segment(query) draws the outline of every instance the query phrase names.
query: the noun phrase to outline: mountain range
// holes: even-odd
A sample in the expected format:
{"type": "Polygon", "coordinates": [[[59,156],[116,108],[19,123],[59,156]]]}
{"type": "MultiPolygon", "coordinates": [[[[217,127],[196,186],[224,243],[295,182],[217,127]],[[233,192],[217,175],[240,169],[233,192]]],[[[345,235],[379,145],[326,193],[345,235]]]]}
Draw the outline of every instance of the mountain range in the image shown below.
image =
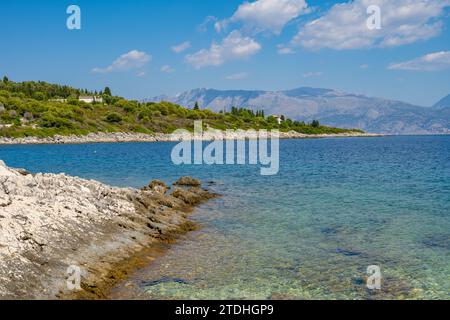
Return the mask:
{"type": "Polygon", "coordinates": [[[433,106],[434,108],[439,109],[450,108],[450,94],[443,98],[439,101],[433,106]]]}
{"type": "Polygon", "coordinates": [[[175,96],[158,96],[144,101],[169,101],[192,109],[197,101],[201,109],[206,108],[214,111],[229,110],[232,106],[249,108],[255,110],[264,110],[266,115],[272,114],[283,115],[292,119],[308,122],[315,120],[327,125],[345,128],[356,128],[374,133],[397,134],[435,134],[450,133],[450,94],[431,107],[419,106],[399,101],[365,96],[366,95],[347,93],[330,89],[303,87],[296,89],[281,91],[243,90],[220,90],[200,88],[184,92],[175,96]]]}

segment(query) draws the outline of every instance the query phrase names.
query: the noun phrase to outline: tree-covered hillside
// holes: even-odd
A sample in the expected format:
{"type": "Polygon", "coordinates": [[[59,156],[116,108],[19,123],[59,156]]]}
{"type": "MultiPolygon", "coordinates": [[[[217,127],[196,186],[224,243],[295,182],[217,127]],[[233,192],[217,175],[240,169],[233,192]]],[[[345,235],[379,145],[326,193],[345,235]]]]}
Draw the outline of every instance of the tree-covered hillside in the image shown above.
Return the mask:
{"type": "Polygon", "coordinates": [[[99,92],[79,89],[42,82],[14,82],[5,77],[0,82],[0,136],[6,136],[10,137],[67,135],[75,134],[82,135],[94,132],[111,132],[170,133],[179,128],[193,129],[194,120],[203,120],[204,125],[219,129],[279,129],[284,132],[292,130],[302,133],[312,134],[331,133],[341,133],[353,131],[322,126],[318,121],[308,124],[303,122],[286,119],[279,125],[275,117],[264,115],[263,111],[255,112],[242,108],[230,108],[231,112],[223,113],[216,113],[209,110],[201,110],[197,108],[192,110],[167,102],[155,103],[151,102],[143,103],[111,95],[111,91],[108,87],[99,92]],[[86,103],[77,99],[82,95],[98,95],[103,98],[103,102],[86,103]]]}

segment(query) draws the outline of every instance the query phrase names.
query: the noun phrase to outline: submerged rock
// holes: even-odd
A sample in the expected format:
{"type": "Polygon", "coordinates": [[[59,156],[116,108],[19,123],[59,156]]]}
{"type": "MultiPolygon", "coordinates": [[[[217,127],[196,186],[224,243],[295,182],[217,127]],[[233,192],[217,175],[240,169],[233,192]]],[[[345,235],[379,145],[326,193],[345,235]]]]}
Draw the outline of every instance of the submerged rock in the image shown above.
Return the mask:
{"type": "Polygon", "coordinates": [[[350,250],[341,248],[337,248],[336,251],[336,253],[342,254],[342,255],[350,257],[355,256],[359,256],[363,253],[355,250],[350,250]]]}
{"type": "Polygon", "coordinates": [[[333,235],[339,233],[338,229],[334,227],[327,227],[320,229],[321,233],[328,235],[333,235]]]}
{"type": "Polygon", "coordinates": [[[187,280],[179,278],[163,277],[161,278],[156,280],[150,281],[142,281],[141,286],[146,287],[154,286],[163,283],[172,283],[185,284],[189,284],[189,282],[187,280]]]}
{"type": "Polygon", "coordinates": [[[438,235],[433,235],[425,236],[423,240],[422,239],[422,244],[427,247],[445,249],[450,250],[450,235],[448,234],[436,234],[438,235]]]}

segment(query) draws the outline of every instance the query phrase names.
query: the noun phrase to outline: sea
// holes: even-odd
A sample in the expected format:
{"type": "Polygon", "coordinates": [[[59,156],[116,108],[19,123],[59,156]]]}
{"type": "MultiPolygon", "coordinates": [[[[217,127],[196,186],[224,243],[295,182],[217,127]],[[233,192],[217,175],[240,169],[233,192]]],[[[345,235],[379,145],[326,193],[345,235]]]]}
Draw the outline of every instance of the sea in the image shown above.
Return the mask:
{"type": "Polygon", "coordinates": [[[181,176],[191,176],[201,179],[204,187],[222,195],[196,208],[191,217],[201,228],[182,237],[151,264],[138,271],[114,290],[115,297],[161,299],[450,299],[450,136],[386,136],[371,137],[281,140],[279,147],[279,171],[276,175],[262,176],[258,165],[175,165],[170,158],[175,142],[62,145],[24,145],[0,146],[0,159],[10,166],[24,168],[34,173],[40,172],[63,173],[96,180],[115,186],[141,188],[155,178],[171,184],[181,176]]]}

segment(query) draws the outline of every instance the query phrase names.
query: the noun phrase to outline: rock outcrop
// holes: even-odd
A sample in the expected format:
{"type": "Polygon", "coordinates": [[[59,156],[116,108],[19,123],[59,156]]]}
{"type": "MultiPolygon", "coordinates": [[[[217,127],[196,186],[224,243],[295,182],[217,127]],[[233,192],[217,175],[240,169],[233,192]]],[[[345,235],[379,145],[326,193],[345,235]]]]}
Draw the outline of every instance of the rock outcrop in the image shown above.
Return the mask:
{"type": "Polygon", "coordinates": [[[57,298],[72,297],[93,298],[104,297],[109,287],[126,274],[130,266],[128,262],[141,251],[149,248],[154,244],[170,242],[176,234],[194,229],[193,223],[187,218],[192,206],[216,196],[198,186],[188,188],[176,188],[172,194],[168,194],[169,187],[160,181],[154,181],[141,190],[111,187],[96,181],[83,179],[62,174],[31,174],[25,171],[9,168],[0,160],[0,298],[57,298]],[[67,271],[69,266],[78,266],[82,272],[81,291],[72,291],[67,286],[67,271]]]}
{"type": "Polygon", "coordinates": [[[183,177],[182,177],[175,182],[174,185],[181,186],[185,186],[198,187],[201,185],[201,181],[197,179],[195,179],[191,177],[185,177],[187,176],[183,177]]]}

